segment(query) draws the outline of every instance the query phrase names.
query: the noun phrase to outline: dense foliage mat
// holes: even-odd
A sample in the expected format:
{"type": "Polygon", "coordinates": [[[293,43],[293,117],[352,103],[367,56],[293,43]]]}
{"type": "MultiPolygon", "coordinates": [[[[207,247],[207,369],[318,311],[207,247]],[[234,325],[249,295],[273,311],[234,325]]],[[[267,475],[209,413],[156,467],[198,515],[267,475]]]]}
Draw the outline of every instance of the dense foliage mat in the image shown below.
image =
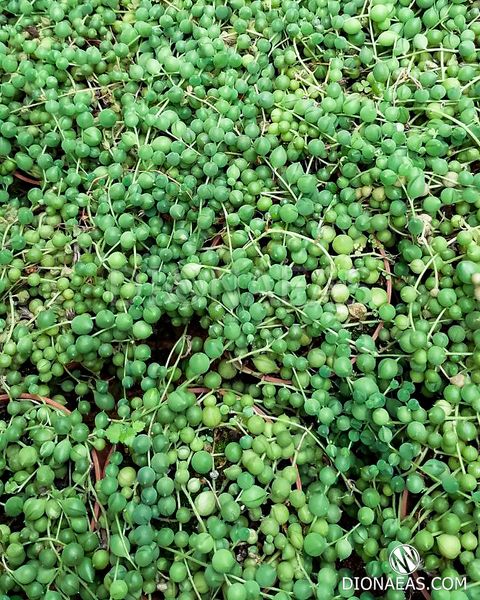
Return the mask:
{"type": "Polygon", "coordinates": [[[407,585],[422,575],[434,600],[474,600],[480,597],[480,447],[480,125],[479,0],[227,0],[132,0],[2,0],[0,19],[0,476],[0,591],[2,600],[125,600],[260,600],[404,599],[421,597],[407,585]],[[398,544],[411,544],[422,559],[414,576],[399,576],[390,557],[398,544]],[[376,592],[348,585],[357,576],[396,584],[376,592]],[[468,581],[461,589],[430,590],[432,579],[468,581]]]}

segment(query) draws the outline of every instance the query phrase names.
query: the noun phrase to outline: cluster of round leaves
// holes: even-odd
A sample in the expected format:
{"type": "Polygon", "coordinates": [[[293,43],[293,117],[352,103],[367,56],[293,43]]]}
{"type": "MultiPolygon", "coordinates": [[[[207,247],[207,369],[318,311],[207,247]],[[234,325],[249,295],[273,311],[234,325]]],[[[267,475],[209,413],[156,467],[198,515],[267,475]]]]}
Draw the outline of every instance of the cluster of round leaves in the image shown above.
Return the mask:
{"type": "MultiPolygon", "coordinates": [[[[37,477],[68,480],[66,496],[89,482],[89,448],[120,444],[99,487],[108,548],[90,559],[102,572],[98,596],[118,600],[157,593],[188,600],[222,592],[230,600],[253,600],[260,595],[298,598],[348,596],[332,566],[355,551],[374,573],[388,573],[387,549],[417,536],[414,524],[402,524],[397,508],[400,494],[423,494],[430,485],[441,509],[463,498],[469,506],[451,512],[475,517],[477,470],[480,302],[480,126],[476,104],[480,89],[478,5],[464,1],[430,0],[273,0],[269,2],[175,0],[171,3],[57,0],[9,0],[0,25],[0,384],[12,399],[26,393],[79,402],[71,417],[38,415],[42,428],[30,430],[20,403],[10,402],[11,422],[0,436],[5,451],[4,488],[14,507],[41,494],[37,477]],[[284,479],[284,493],[271,495],[275,481],[284,479]],[[54,458],[57,452],[76,465],[68,469],[54,458]],[[227,437],[223,448],[217,430],[227,437]]],[[[449,537],[455,528],[447,520],[419,538],[429,568],[446,570],[473,563],[471,578],[477,581],[477,555],[470,534],[459,550],[449,537]]],[[[27,582],[27,597],[36,597],[47,576],[27,582]]],[[[77,593],[88,598],[91,582],[80,575],[77,593]]],[[[422,519],[436,523],[441,512],[426,506],[422,519]]],[[[459,528],[462,537],[473,532],[468,521],[459,528]]],[[[35,562],[37,548],[24,556],[35,562]]]]}
{"type": "MultiPolygon", "coordinates": [[[[197,319],[215,346],[214,352],[259,359],[262,373],[286,369],[285,380],[297,377],[281,359],[287,349],[301,360],[304,346],[317,345],[327,331],[342,323],[355,340],[359,324],[371,331],[382,321],[381,342],[400,342],[394,353],[405,354],[412,379],[434,392],[446,382],[439,365],[449,377],[476,365],[449,355],[442,337],[431,344],[429,337],[446,322],[462,321],[475,307],[470,278],[479,259],[474,233],[479,182],[471,167],[477,158],[474,98],[476,94],[476,9],[464,3],[373,4],[364,15],[359,3],[312,4],[285,2],[266,11],[260,2],[235,1],[229,6],[186,1],[174,6],[141,5],[119,20],[119,2],[100,3],[91,13],[66,2],[35,2],[35,10],[14,2],[3,24],[5,41],[1,64],[0,147],[5,186],[1,196],[5,247],[0,257],[4,347],[0,359],[13,397],[25,391],[47,393],[53,379],[68,376],[78,363],[94,372],[124,364],[129,340],[146,341],[166,319],[178,327],[197,319]],[[385,295],[385,267],[373,240],[402,252],[395,269],[400,304],[395,307],[385,295]],[[409,342],[414,317],[427,321],[427,341],[409,342]],[[459,281],[454,261],[468,245],[468,262],[459,281]],[[35,365],[28,379],[19,373],[23,364],[35,365]]],[[[476,348],[468,333],[459,351],[463,357],[476,348]]],[[[337,377],[350,377],[350,368],[338,368],[337,377]]],[[[357,365],[372,370],[371,358],[357,365]]]]}
{"type": "Polygon", "coordinates": [[[93,497],[90,449],[87,443],[89,429],[82,421],[81,415],[76,411],[68,415],[49,406],[27,401],[11,401],[2,405],[6,414],[0,425],[0,501],[2,505],[2,518],[0,526],[0,542],[2,550],[2,567],[0,577],[0,591],[14,598],[16,594],[31,599],[63,600],[69,598],[94,599],[102,555],[101,543],[97,532],[91,529],[91,517],[93,497]]]}
{"type": "MultiPolygon", "coordinates": [[[[446,396],[426,412],[412,396],[413,386],[398,388],[395,423],[407,433],[377,444],[377,458],[363,448],[374,439],[355,445],[355,451],[325,443],[318,433],[302,424],[303,420],[288,415],[293,409],[271,418],[258,406],[281,406],[282,387],[276,396],[260,396],[258,386],[243,387],[239,385],[213,393],[206,388],[183,389],[173,386],[164,400],[154,388],[132,402],[132,419],[144,418],[141,433],[130,432],[121,452],[115,453],[97,490],[105,509],[101,523],[112,535],[110,565],[102,594],[137,596],[159,587],[166,596],[191,595],[196,588],[207,597],[221,589],[227,598],[258,598],[268,593],[276,598],[351,597],[352,590],[344,588],[345,578],[354,576],[349,568],[338,571],[337,565],[356,554],[365,564],[370,577],[396,577],[387,558],[397,543],[411,543],[424,555],[426,571],[460,580],[466,570],[471,581],[477,581],[478,543],[478,460],[476,416],[477,388],[472,384],[463,388],[463,398],[453,385],[446,396]],[[264,584],[262,564],[272,565],[272,584],[264,584]],[[156,409],[156,422],[148,431],[145,411],[156,409]],[[143,562],[155,561],[159,576],[143,562]],[[121,583],[112,587],[115,572],[120,573],[121,583]],[[433,452],[444,460],[426,458],[433,452]],[[134,581],[132,569],[141,575],[134,581]]],[[[386,409],[374,409],[376,422],[385,418],[386,409]]],[[[117,436],[116,424],[107,426],[106,436],[117,436]]]]}
{"type": "Polygon", "coordinates": [[[478,477],[480,464],[478,448],[478,397],[476,385],[470,384],[463,387],[461,391],[452,386],[446,389],[445,398],[436,402],[433,407],[415,422],[411,421],[407,426],[411,442],[404,443],[399,449],[400,464],[415,460],[415,466],[410,466],[402,483],[398,480],[392,482],[393,490],[405,486],[416,505],[412,508],[411,517],[417,521],[413,543],[424,554],[425,566],[430,570],[444,569],[447,574],[455,564],[460,572],[466,572],[471,582],[479,581],[480,554],[478,533],[479,509],[478,477]],[[433,449],[434,457],[425,459],[431,455],[433,449]]]}
{"type": "Polygon", "coordinates": [[[345,513],[359,522],[354,536],[358,538],[356,551],[365,560],[367,573],[373,577],[386,576],[392,570],[387,558],[397,543],[413,545],[421,554],[423,567],[427,574],[434,573],[458,582],[466,575],[470,582],[478,581],[479,548],[478,525],[480,514],[478,510],[478,471],[479,465],[477,417],[478,390],[473,383],[460,388],[453,386],[446,388],[445,397],[437,402],[428,410],[423,409],[412,397],[405,406],[397,407],[397,425],[406,428],[406,435],[394,437],[389,444],[390,453],[374,463],[371,456],[358,454],[352,462],[349,472],[353,494],[358,501],[350,506],[344,504],[345,513]]]}
{"type": "MultiPolygon", "coordinates": [[[[336,485],[338,472],[327,464],[319,471],[311,466],[324,460],[320,442],[295,419],[282,415],[274,419],[252,410],[253,400],[249,395],[238,396],[230,416],[212,427],[204,424],[208,419],[209,396],[201,397],[204,409],[195,403],[182,412],[175,409],[193,393],[174,391],[169,395],[168,404],[179,416],[167,427],[155,424],[149,434],[139,433],[130,440],[124,453],[115,452],[96,490],[105,509],[99,525],[109,529],[110,568],[98,593],[100,598],[136,598],[159,589],[169,599],[198,592],[202,596],[217,593],[220,587],[228,600],[255,598],[273,595],[279,600],[290,597],[309,599],[327,583],[331,598],[338,582],[334,567],[335,561],[349,557],[354,548],[341,524],[342,489],[336,485]]],[[[236,394],[227,392],[225,402],[232,403],[236,394]]]]}

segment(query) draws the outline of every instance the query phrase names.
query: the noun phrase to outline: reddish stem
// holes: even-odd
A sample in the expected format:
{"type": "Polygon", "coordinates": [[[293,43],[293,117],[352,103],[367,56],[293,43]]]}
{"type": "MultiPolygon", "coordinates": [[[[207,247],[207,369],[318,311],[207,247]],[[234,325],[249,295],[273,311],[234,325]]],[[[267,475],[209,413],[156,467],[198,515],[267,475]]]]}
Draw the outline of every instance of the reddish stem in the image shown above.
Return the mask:
{"type": "Polygon", "coordinates": [[[262,380],[267,382],[286,385],[292,385],[292,381],[275,377],[268,375],[262,376],[262,380]]]}
{"type": "MultiPolygon", "coordinates": [[[[100,465],[100,461],[98,461],[99,476],[96,479],[97,482],[104,478],[105,474],[106,467],[108,466],[111,456],[115,450],[115,446],[111,446],[105,459],[102,466],[100,465]]],[[[94,515],[90,523],[90,527],[91,531],[96,531],[99,516],[100,514],[101,506],[97,499],[95,502],[93,511],[94,515]]]]}
{"type": "Polygon", "coordinates": [[[219,234],[217,234],[212,240],[210,247],[216,247],[220,245],[222,241],[222,236],[219,234]]]}
{"type": "MultiPolygon", "coordinates": [[[[59,403],[48,398],[37,395],[31,394],[21,394],[19,398],[16,398],[16,400],[29,400],[33,401],[42,402],[51,406],[66,413],[67,414],[71,414],[71,411],[63,405],[59,403]]],[[[0,401],[10,401],[11,398],[6,394],[0,394],[0,401]]]]}
{"type": "Polygon", "coordinates": [[[98,481],[101,477],[102,472],[100,464],[99,457],[97,452],[93,453],[92,454],[92,459],[94,468],[95,478],[98,481]]]}
{"type": "Polygon", "coordinates": [[[407,512],[408,502],[409,493],[407,489],[405,489],[402,496],[400,507],[400,518],[403,519],[407,516],[407,512]]]}
{"type": "Polygon", "coordinates": [[[18,179],[31,184],[34,185],[40,185],[40,181],[38,180],[33,179],[25,175],[24,175],[18,171],[14,171],[13,175],[18,179]]]}

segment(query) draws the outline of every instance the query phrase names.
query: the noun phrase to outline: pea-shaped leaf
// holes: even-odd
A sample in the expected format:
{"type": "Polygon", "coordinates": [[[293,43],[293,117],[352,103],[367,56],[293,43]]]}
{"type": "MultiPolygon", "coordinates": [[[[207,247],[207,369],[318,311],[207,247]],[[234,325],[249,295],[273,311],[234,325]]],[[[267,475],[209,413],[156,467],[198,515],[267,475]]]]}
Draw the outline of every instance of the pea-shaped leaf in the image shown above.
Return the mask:
{"type": "Polygon", "coordinates": [[[265,502],[267,495],[266,491],[259,486],[254,485],[249,488],[243,491],[240,499],[243,504],[248,508],[258,508],[265,502]]]}
{"type": "Polygon", "coordinates": [[[429,459],[424,463],[423,469],[426,473],[432,477],[439,477],[443,473],[444,473],[447,467],[444,463],[436,459],[429,459]]]}
{"type": "Polygon", "coordinates": [[[63,501],[63,507],[65,512],[67,516],[72,517],[81,517],[86,515],[86,508],[84,503],[78,498],[72,497],[73,498],[68,498],[63,501]]]}
{"type": "Polygon", "coordinates": [[[30,521],[34,521],[38,519],[44,515],[46,506],[46,500],[42,498],[29,498],[24,502],[23,509],[24,514],[26,520],[30,521]]]}
{"type": "Polygon", "coordinates": [[[276,169],[281,167],[285,165],[287,161],[287,154],[285,150],[282,146],[278,146],[278,147],[274,149],[270,155],[270,161],[273,168],[276,169]]]}
{"type": "Polygon", "coordinates": [[[407,193],[409,197],[413,200],[425,195],[426,191],[425,177],[423,172],[419,172],[408,182],[407,187],[407,193]]]}
{"type": "Polygon", "coordinates": [[[110,549],[113,554],[118,557],[123,558],[127,558],[130,553],[130,542],[124,537],[118,534],[113,534],[110,539],[110,549]]]}
{"type": "Polygon", "coordinates": [[[252,363],[253,362],[257,370],[261,373],[267,374],[278,371],[277,365],[274,360],[266,356],[257,356],[252,359],[252,363]]]}

